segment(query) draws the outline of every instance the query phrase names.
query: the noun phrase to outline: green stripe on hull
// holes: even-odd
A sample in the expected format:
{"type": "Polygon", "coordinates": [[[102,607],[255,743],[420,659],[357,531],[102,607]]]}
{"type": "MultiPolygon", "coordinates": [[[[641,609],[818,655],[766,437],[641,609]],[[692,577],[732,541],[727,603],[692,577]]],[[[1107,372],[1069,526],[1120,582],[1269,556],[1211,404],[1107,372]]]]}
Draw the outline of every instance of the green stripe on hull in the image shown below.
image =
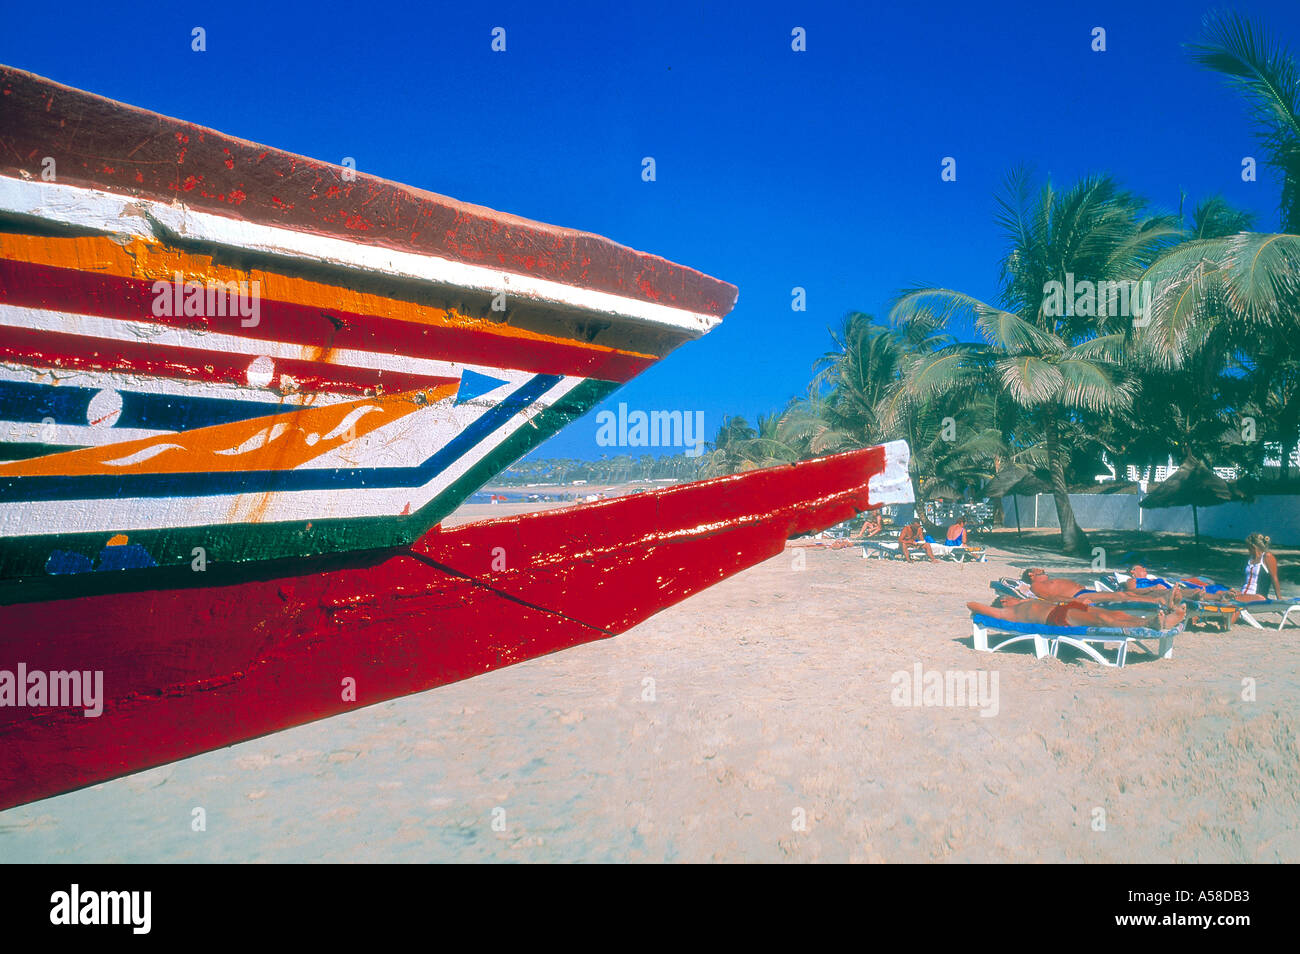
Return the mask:
{"type": "Polygon", "coordinates": [[[410,544],[447,516],[489,480],[615,391],[620,384],[590,379],[582,382],[555,404],[540,411],[530,422],[519,428],[423,508],[409,515],[260,524],[213,525],[159,530],[125,531],[131,543],[145,549],[159,566],[147,569],[91,572],[52,576],[44,570],[52,552],[58,550],[80,555],[92,561],[98,557],[111,533],[64,534],[0,539],[0,604],[69,596],[68,589],[95,591],[156,588],[213,583],[235,564],[242,567],[273,561],[317,558],[356,552],[382,550],[410,544]],[[195,549],[200,547],[211,577],[194,571],[195,549]]]}

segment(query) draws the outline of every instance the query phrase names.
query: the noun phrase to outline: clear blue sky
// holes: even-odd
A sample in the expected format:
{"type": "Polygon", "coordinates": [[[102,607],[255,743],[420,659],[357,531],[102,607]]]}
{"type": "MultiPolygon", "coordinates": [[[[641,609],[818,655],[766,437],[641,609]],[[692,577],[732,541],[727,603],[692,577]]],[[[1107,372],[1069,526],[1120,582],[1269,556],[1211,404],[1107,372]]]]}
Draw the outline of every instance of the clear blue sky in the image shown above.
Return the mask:
{"type": "MultiPolygon", "coordinates": [[[[710,437],[726,414],[773,411],[806,387],[812,362],[830,346],[827,331],[850,309],[882,314],[898,288],[923,281],[994,296],[1001,240],[992,222],[992,196],[1009,167],[1025,161],[1064,184],[1089,171],[1108,171],[1166,211],[1216,192],[1258,213],[1262,228],[1277,227],[1275,181],[1241,182],[1240,158],[1256,153],[1244,104],[1218,78],[1188,63],[1181,44],[1193,38],[1209,2],[848,4],[683,2],[563,5],[542,3],[354,3],[91,4],[70,0],[59,4],[8,4],[0,37],[0,61],[114,98],[324,160],[354,156],[362,170],[512,213],[595,232],[722,277],[740,287],[739,306],[717,330],[673,354],[606,402],[644,409],[703,410],[710,437]],[[190,52],[191,27],[207,29],[208,52],[190,52]],[[791,287],[807,288],[808,311],[791,312],[791,287]],[[940,182],[940,161],[957,158],[957,182],[940,182]],[[507,29],[507,52],[490,51],[491,29],[507,29]],[[807,28],[807,52],[790,50],[794,26],[807,28]],[[1107,29],[1107,52],[1089,49],[1095,25],[1107,29]],[[657,161],[658,181],[641,181],[643,156],[657,161]]],[[[1236,3],[1300,53],[1300,3],[1291,0],[1236,3]]],[[[540,449],[545,456],[600,456],[593,413],[540,449]]]]}

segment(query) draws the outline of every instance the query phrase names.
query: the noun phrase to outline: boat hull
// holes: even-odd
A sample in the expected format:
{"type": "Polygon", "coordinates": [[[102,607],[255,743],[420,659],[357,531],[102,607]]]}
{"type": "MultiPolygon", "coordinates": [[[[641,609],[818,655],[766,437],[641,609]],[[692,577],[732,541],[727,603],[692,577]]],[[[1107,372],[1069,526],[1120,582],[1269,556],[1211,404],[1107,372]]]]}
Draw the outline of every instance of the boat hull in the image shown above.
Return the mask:
{"type": "Polygon", "coordinates": [[[841,522],[862,510],[910,499],[906,445],[900,443],[570,508],[431,531],[410,547],[355,558],[351,565],[199,587],[104,595],[0,607],[0,670],[102,672],[103,712],[94,718],[75,708],[0,707],[0,810],[459,679],[619,633],[709,585],[781,552],[787,539],[841,522]]]}
{"type": "Polygon", "coordinates": [[[735,287],[601,237],[521,219],[160,116],[0,65],[0,593],[0,603],[80,589],[161,587],[186,568],[299,559],[412,544],[494,475],[681,344],[708,332],[735,303],[735,287]]]}

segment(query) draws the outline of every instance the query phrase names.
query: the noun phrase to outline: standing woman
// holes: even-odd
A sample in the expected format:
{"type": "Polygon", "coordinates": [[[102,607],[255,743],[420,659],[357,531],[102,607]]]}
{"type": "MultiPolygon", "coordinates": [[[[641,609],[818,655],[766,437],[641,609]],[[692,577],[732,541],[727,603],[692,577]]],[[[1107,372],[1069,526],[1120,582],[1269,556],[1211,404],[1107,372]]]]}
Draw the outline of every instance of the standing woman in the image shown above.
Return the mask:
{"type": "Polygon", "coordinates": [[[1246,538],[1249,554],[1246,570],[1245,582],[1238,593],[1234,594],[1237,598],[1251,601],[1266,600],[1270,584],[1275,598],[1282,599],[1277,562],[1270,550],[1271,538],[1267,535],[1260,533],[1252,533],[1246,538]]]}

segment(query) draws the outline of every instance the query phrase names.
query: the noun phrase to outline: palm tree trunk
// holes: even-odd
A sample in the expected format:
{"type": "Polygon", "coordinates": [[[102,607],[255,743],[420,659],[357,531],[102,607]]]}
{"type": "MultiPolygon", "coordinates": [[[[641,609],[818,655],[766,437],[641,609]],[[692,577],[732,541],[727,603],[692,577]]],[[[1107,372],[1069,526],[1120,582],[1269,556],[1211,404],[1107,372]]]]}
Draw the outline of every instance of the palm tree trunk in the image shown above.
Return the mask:
{"type": "Polygon", "coordinates": [[[1062,548],[1066,553],[1081,554],[1087,552],[1088,542],[1086,535],[1077,524],[1070,501],[1064,471],[1064,453],[1060,443],[1059,425],[1054,416],[1048,420],[1046,440],[1050,481],[1057,512],[1061,535],[1062,548]]]}

